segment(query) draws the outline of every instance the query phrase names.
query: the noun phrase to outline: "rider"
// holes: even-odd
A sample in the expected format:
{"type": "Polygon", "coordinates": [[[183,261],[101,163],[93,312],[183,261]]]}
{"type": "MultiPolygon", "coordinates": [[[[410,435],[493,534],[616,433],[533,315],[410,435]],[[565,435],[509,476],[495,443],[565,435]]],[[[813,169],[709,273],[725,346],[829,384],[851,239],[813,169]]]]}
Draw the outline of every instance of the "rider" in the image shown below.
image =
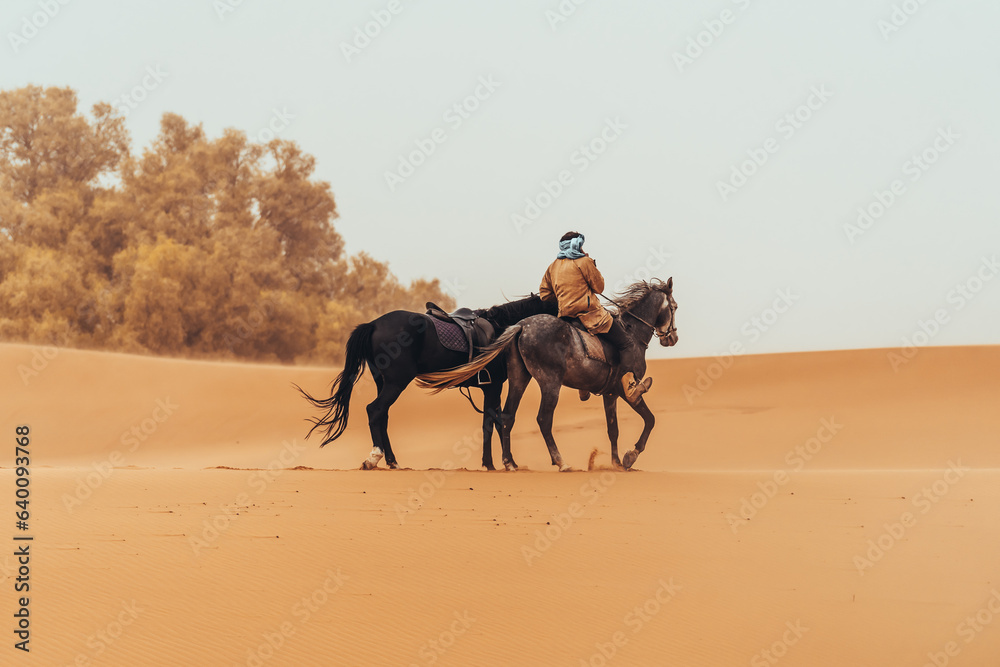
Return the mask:
{"type": "Polygon", "coordinates": [[[604,290],[604,278],[597,268],[594,260],[581,250],[585,239],[583,234],[571,231],[563,235],[559,242],[559,252],[556,259],[548,268],[542,280],[539,291],[540,298],[544,300],[558,299],[559,317],[569,318],[577,317],[590,333],[598,335],[615,346],[619,351],[622,374],[621,381],[626,400],[634,404],[651,386],[653,378],[647,378],[641,382],[636,380],[645,373],[645,357],[620,323],[600,303],[596,295],[604,290]]]}

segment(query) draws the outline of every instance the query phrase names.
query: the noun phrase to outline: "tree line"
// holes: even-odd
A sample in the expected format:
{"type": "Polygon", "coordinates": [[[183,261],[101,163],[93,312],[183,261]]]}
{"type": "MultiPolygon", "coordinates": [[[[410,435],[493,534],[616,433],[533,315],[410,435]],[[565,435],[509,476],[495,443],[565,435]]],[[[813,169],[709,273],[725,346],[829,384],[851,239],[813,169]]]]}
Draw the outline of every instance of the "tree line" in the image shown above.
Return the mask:
{"type": "Polygon", "coordinates": [[[215,139],[177,114],[164,113],[157,138],[139,154],[134,154],[123,117],[109,103],[94,104],[89,115],[78,112],[77,94],[69,88],[30,86],[0,93],[0,340],[152,354],[290,362],[337,362],[353,326],[394,308],[419,310],[427,299],[453,306],[435,278],[402,285],[385,264],[364,253],[348,256],[333,222],[339,215],[330,185],[313,177],[317,161],[293,142],[276,138],[263,145],[249,140],[245,133],[231,128],[215,139]]]}

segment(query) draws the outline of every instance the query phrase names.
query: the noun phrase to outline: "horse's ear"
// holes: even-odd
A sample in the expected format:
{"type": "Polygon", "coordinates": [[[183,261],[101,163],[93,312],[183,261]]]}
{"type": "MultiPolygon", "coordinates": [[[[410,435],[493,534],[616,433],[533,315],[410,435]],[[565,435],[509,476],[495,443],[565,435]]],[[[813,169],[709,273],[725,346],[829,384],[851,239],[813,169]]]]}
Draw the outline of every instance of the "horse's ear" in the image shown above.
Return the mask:
{"type": "Polygon", "coordinates": [[[666,288],[667,292],[673,291],[672,290],[672,277],[670,277],[666,283],[666,288]]]}

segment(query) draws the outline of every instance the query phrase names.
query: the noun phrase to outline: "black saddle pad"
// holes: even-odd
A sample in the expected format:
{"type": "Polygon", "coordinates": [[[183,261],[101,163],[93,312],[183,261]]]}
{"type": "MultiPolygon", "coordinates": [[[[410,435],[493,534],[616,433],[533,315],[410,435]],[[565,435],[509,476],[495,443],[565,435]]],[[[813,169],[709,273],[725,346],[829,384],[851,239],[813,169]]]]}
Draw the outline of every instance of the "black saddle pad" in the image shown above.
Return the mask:
{"type": "Polygon", "coordinates": [[[457,324],[443,321],[435,317],[431,317],[439,339],[442,345],[446,348],[454,351],[463,352],[468,352],[469,348],[465,334],[457,324]]]}

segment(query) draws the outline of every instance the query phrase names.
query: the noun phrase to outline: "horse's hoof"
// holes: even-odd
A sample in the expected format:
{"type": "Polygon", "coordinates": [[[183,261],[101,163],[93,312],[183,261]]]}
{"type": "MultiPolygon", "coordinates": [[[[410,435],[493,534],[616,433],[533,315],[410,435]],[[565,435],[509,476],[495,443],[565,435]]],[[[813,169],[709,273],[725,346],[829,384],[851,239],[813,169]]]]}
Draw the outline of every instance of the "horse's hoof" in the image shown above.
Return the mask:
{"type": "Polygon", "coordinates": [[[573,470],[569,465],[562,463],[564,464],[560,464],[559,469],[560,472],[572,472],[573,470]]]}
{"type": "Polygon", "coordinates": [[[515,471],[519,468],[514,461],[510,460],[511,461],[504,461],[504,466],[507,471],[515,471]]]}
{"type": "Polygon", "coordinates": [[[366,460],[362,462],[360,469],[363,470],[371,470],[376,468],[376,464],[373,464],[366,460]]]}
{"type": "Polygon", "coordinates": [[[495,466],[494,468],[493,464],[484,464],[484,468],[485,467],[487,471],[495,471],[495,466]]]}
{"type": "Polygon", "coordinates": [[[399,467],[397,462],[388,462],[387,465],[389,469],[398,469],[399,467]]]}
{"type": "Polygon", "coordinates": [[[626,470],[630,469],[633,465],[638,457],[638,452],[633,449],[628,452],[624,455],[623,464],[626,470]]]}
{"type": "Polygon", "coordinates": [[[623,468],[622,461],[618,458],[616,457],[612,459],[612,467],[617,470],[622,470],[623,468]]]}

